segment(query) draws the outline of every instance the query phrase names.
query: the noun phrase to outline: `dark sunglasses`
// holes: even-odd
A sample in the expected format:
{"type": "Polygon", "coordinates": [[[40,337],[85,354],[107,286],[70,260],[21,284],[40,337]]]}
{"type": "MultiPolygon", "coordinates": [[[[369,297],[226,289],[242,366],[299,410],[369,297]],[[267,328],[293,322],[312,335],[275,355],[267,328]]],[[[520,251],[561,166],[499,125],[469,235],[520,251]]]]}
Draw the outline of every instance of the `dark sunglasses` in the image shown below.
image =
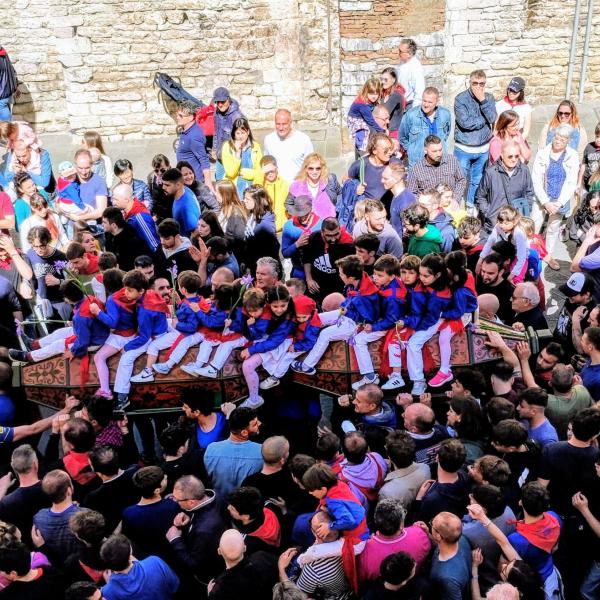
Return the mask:
{"type": "Polygon", "coordinates": [[[167,169],[165,168],[155,168],[154,171],[155,173],[159,173],[159,172],[163,174],[165,173],[167,169]]]}
{"type": "Polygon", "coordinates": [[[572,113],[570,111],[568,112],[562,111],[558,111],[557,115],[558,114],[560,116],[571,116],[572,113]]]}

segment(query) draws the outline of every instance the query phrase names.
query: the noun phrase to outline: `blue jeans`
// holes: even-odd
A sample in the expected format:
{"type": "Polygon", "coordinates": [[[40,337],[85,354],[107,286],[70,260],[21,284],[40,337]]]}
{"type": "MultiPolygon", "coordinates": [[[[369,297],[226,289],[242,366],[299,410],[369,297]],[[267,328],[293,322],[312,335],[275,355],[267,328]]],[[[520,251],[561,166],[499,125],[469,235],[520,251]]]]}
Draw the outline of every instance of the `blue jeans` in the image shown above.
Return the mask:
{"type": "Polygon", "coordinates": [[[593,600],[598,598],[598,590],[600,587],[600,561],[594,561],[591,566],[580,588],[581,598],[584,600],[593,600]]]}
{"type": "Polygon", "coordinates": [[[10,121],[12,116],[11,108],[12,102],[12,96],[8,97],[0,100],[0,121],[10,121]]]}
{"type": "Polygon", "coordinates": [[[458,161],[465,176],[469,181],[467,192],[466,203],[468,207],[472,207],[474,204],[475,193],[483,174],[484,169],[488,159],[489,152],[477,153],[469,153],[465,152],[459,148],[455,147],[454,154],[458,161]]]}

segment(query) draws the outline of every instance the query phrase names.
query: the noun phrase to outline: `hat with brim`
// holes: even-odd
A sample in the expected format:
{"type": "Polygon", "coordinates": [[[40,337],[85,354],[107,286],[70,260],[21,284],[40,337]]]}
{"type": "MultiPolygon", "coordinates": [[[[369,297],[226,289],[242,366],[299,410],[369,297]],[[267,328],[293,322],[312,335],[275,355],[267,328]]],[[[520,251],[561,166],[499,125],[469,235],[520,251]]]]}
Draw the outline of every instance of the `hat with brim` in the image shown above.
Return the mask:
{"type": "Polygon", "coordinates": [[[227,101],[230,97],[230,94],[228,89],[224,87],[219,87],[214,90],[213,97],[213,102],[223,102],[227,101]]]}
{"type": "Polygon", "coordinates": [[[307,196],[297,196],[288,201],[286,205],[287,212],[292,216],[299,217],[303,217],[309,214],[312,210],[312,199],[307,196]]]}
{"type": "Polygon", "coordinates": [[[595,282],[589,275],[579,272],[577,273],[573,273],[566,282],[559,287],[559,291],[564,295],[569,298],[573,297],[580,294],[584,294],[588,292],[594,292],[595,286],[595,282]]]}
{"type": "Polygon", "coordinates": [[[519,77],[513,77],[507,86],[509,90],[516,92],[520,92],[525,89],[525,81],[523,78],[519,77]]]}

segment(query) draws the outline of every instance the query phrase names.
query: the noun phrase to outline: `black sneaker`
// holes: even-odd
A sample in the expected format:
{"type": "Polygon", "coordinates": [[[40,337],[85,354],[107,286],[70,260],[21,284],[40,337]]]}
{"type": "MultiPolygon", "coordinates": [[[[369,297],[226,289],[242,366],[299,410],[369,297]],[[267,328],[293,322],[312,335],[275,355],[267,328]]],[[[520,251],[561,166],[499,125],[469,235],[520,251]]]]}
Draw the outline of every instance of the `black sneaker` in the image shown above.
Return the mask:
{"type": "Polygon", "coordinates": [[[127,394],[119,393],[118,396],[114,409],[116,411],[123,411],[130,405],[130,401],[127,394]]]}
{"type": "Polygon", "coordinates": [[[34,339],[28,336],[24,333],[23,334],[22,332],[20,337],[28,351],[31,351],[33,348],[34,339]]]}
{"type": "Polygon", "coordinates": [[[30,360],[27,352],[16,349],[9,349],[8,353],[11,360],[14,362],[28,363],[30,360]]]}

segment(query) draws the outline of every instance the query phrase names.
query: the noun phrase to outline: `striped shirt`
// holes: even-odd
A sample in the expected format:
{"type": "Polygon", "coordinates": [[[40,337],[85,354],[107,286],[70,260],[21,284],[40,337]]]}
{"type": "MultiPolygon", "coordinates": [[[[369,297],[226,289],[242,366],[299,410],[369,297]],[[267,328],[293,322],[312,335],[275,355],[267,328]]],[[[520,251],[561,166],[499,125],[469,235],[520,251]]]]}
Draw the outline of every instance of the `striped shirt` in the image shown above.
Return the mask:
{"type": "Polygon", "coordinates": [[[311,597],[318,597],[324,600],[345,600],[351,598],[351,590],[345,576],[342,564],[342,560],[340,556],[335,556],[318,559],[305,565],[302,570],[296,583],[299,588],[311,597]]]}
{"type": "Polygon", "coordinates": [[[429,189],[434,189],[440,184],[447,184],[452,188],[454,198],[460,200],[463,196],[466,184],[466,180],[459,163],[455,156],[450,154],[444,154],[439,165],[430,164],[426,158],[424,158],[417,162],[408,176],[407,187],[417,196],[421,193],[429,189]]]}

